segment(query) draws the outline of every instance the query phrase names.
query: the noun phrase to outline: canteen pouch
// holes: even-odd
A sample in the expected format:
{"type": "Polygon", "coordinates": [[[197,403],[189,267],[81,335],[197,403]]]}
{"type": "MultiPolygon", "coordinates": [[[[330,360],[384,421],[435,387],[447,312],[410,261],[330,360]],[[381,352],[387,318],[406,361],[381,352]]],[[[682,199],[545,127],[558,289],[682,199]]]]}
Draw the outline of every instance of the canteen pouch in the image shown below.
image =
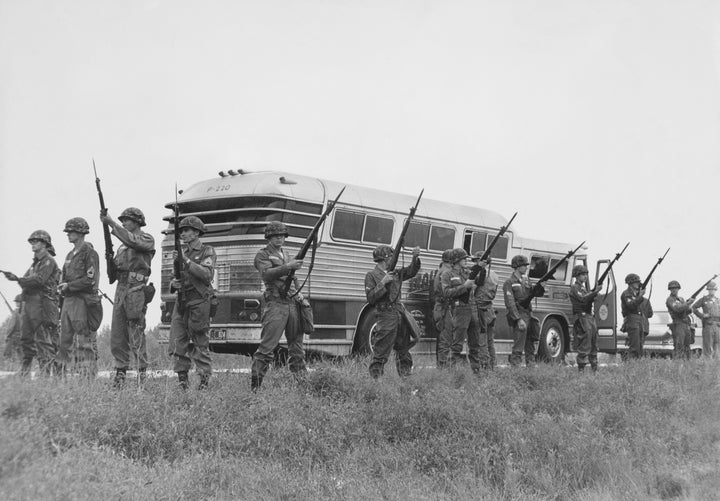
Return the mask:
{"type": "Polygon", "coordinates": [[[310,334],[314,333],[314,318],[312,308],[309,302],[305,298],[300,302],[298,302],[299,313],[301,328],[303,334],[310,334]]]}
{"type": "Polygon", "coordinates": [[[101,324],[103,317],[103,310],[100,296],[96,294],[88,294],[83,298],[86,306],[88,330],[93,331],[97,331],[101,324]]]}
{"type": "Polygon", "coordinates": [[[153,299],[155,295],[156,291],[156,290],[153,283],[149,283],[143,287],[143,290],[145,298],[145,305],[149,304],[153,299]]]}
{"type": "Polygon", "coordinates": [[[209,317],[214,318],[217,313],[218,308],[219,304],[219,300],[214,290],[213,290],[209,297],[210,305],[209,317]]]}

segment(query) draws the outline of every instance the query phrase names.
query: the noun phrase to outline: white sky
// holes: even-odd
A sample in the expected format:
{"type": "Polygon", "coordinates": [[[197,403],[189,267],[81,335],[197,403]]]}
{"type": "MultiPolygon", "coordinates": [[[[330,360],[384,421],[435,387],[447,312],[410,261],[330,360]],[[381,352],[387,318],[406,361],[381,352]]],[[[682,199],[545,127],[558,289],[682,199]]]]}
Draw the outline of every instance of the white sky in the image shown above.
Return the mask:
{"type": "MultiPolygon", "coordinates": [[[[679,279],[687,296],[720,268],[718,205],[720,175],[720,3],[709,0],[382,1],[310,0],[205,1],[171,0],[0,0],[0,268],[23,274],[33,258],[26,238],[38,227],[50,231],[61,263],[70,247],[61,228],[69,217],[84,216],[91,224],[90,240],[102,256],[102,235],[90,158],[95,157],[110,213],[115,217],[127,206],[139,206],[150,220],[147,228],[160,242],[166,203],[173,199],[175,182],[181,188],[231,168],[282,170],[415,195],[425,187],[425,197],[490,208],[508,217],[519,210],[513,229],[526,237],[577,243],[587,239],[592,260],[611,256],[630,240],[630,247],[615,269],[620,280],[630,271],[644,276],[667,247],[673,247],[656,274],[653,302],[659,310],[669,279],[679,279]]],[[[19,288],[2,277],[0,289],[11,301],[19,288]]],[[[159,304],[154,302],[147,320],[151,326],[159,322],[159,304]]],[[[153,261],[159,283],[160,258],[153,261]]],[[[102,282],[103,289],[112,296],[113,288],[102,282]]],[[[9,314],[1,307],[0,322],[9,314]]]]}

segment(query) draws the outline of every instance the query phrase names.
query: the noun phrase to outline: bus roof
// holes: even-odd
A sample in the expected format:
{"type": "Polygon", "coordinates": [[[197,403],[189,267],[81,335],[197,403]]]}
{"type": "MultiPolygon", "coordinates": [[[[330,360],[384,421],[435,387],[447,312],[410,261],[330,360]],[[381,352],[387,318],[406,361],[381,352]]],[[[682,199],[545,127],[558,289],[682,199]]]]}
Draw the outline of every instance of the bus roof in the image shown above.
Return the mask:
{"type": "MultiPolygon", "coordinates": [[[[184,190],[177,201],[181,204],[195,201],[213,199],[219,200],[245,196],[266,196],[287,198],[323,205],[337,196],[343,186],[347,187],[337,205],[350,208],[355,207],[370,210],[374,209],[399,214],[407,214],[416,201],[418,197],[365,187],[347,184],[291,173],[276,171],[249,172],[240,170],[232,174],[221,173],[218,177],[201,181],[184,190]]],[[[445,221],[477,228],[498,229],[509,221],[498,213],[491,210],[435,200],[423,197],[416,212],[416,219],[442,222],[445,221]]],[[[570,244],[520,238],[512,229],[508,230],[514,234],[513,243],[514,248],[551,251],[564,253],[575,247],[570,244]]],[[[173,207],[174,201],[166,204],[167,209],[173,207]]]]}

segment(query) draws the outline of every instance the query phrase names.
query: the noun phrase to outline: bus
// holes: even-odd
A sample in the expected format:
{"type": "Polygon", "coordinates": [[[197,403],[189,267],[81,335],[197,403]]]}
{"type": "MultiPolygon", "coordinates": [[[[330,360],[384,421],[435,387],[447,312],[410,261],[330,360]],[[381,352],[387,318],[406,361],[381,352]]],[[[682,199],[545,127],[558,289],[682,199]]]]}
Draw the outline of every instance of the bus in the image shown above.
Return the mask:
{"type": "MultiPolygon", "coordinates": [[[[303,289],[314,310],[315,332],[305,336],[304,344],[308,355],[339,357],[370,352],[375,319],[374,309],[366,301],[364,283],[365,273],[373,268],[372,251],[379,244],[395,245],[416,197],[290,173],[271,171],[253,172],[231,170],[195,184],[181,192],[177,201],[181,217],[192,215],[199,217],[208,228],[202,241],[213,246],[217,255],[214,283],[219,305],[209,330],[211,349],[216,352],[252,355],[260,341],[263,283],[253,264],[256,253],[265,246],[264,229],[269,221],[283,221],[290,231],[285,246],[290,256],[296,253],[327,206],[345,185],[344,194],[320,229],[313,269],[303,289]]],[[[398,267],[410,263],[412,247],[421,248],[421,269],[417,275],[403,284],[402,301],[417,321],[423,333],[412,353],[431,355],[436,351],[437,332],[432,321],[431,289],[444,249],[463,247],[469,254],[483,250],[508,220],[490,210],[422,198],[410,226],[398,267]]],[[[510,227],[492,250],[492,268],[501,280],[494,304],[497,313],[495,345],[498,356],[511,353],[512,331],[507,322],[501,284],[513,273],[509,262],[514,255],[525,255],[530,261],[530,278],[538,278],[576,245],[523,238],[510,227]]],[[[547,361],[561,361],[570,349],[572,334],[572,319],[569,292],[572,266],[579,264],[588,265],[587,248],[583,247],[557,270],[553,279],[545,282],[545,296],[534,299],[534,314],[540,319],[541,333],[539,355],[547,361]]],[[[616,284],[612,271],[595,305],[601,351],[614,353],[616,349],[616,284]]],[[[160,339],[167,341],[175,296],[168,291],[172,274],[173,228],[170,214],[166,219],[169,223],[162,242],[160,339]]],[[[311,258],[308,253],[303,267],[295,274],[302,283],[311,258]]],[[[610,260],[599,260],[594,271],[598,277],[610,260]]],[[[165,206],[171,210],[175,205],[174,200],[165,206]]]]}

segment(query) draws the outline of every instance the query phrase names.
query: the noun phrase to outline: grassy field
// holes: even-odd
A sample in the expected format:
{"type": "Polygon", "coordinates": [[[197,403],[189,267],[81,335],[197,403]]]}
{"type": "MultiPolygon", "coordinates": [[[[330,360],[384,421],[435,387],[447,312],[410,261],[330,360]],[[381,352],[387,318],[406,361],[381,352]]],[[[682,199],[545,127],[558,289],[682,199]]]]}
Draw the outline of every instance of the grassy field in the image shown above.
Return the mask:
{"type": "Polygon", "coordinates": [[[252,395],[246,374],[218,374],[208,392],[178,391],[174,379],[154,378],[141,390],[132,384],[122,391],[111,391],[108,379],[90,382],[8,378],[0,380],[0,491],[5,499],[458,499],[565,500],[717,499],[720,479],[720,364],[701,360],[679,363],[666,360],[644,360],[580,375],[574,369],[545,365],[534,369],[500,369],[477,378],[465,367],[443,371],[422,367],[408,380],[400,380],[389,363],[386,378],[376,382],[367,377],[367,360],[315,365],[304,381],[295,381],[286,369],[271,371],[261,392],[252,395]]]}

